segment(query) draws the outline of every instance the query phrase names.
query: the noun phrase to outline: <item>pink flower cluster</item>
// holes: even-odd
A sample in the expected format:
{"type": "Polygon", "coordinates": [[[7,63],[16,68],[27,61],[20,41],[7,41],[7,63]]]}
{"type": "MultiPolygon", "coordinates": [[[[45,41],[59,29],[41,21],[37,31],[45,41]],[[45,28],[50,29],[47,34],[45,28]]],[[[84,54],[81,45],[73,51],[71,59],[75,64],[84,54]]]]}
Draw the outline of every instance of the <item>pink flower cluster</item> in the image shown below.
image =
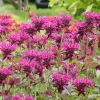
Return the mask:
{"type": "Polygon", "coordinates": [[[85,95],[87,89],[93,85],[94,85],[95,88],[95,84],[92,83],[95,77],[94,73],[96,69],[99,70],[99,61],[97,53],[98,47],[100,47],[100,38],[98,34],[100,30],[100,13],[90,12],[83,15],[85,17],[84,21],[76,22],[73,23],[71,15],[61,14],[58,16],[43,16],[39,17],[34,14],[31,13],[30,17],[30,21],[26,22],[20,23],[20,25],[14,25],[17,24],[11,17],[12,16],[6,15],[0,15],[0,37],[1,35],[0,44],[1,61],[0,74],[0,84],[3,88],[3,90],[0,90],[0,95],[3,96],[4,100],[34,100],[33,96],[39,100],[45,99],[46,98],[41,96],[47,94],[47,100],[48,100],[52,98],[55,100],[56,98],[53,94],[56,90],[56,94],[59,95],[58,98],[61,99],[60,97],[62,92],[67,90],[69,87],[69,85],[72,85],[72,90],[70,90],[70,96],[74,91],[74,90],[78,91],[78,95],[85,95]],[[22,93],[27,94],[26,96],[24,95],[20,95],[13,93],[14,91],[18,94],[21,89],[22,93]],[[93,65],[89,63],[93,61],[93,65]],[[79,76],[84,76],[82,77],[79,76]],[[89,78],[86,77],[88,76],[89,78]]]}
{"type": "Polygon", "coordinates": [[[5,100],[34,100],[34,98],[27,95],[25,96],[26,95],[21,95],[21,96],[17,94],[12,96],[11,96],[4,99],[5,100]]]}
{"type": "Polygon", "coordinates": [[[12,70],[11,70],[7,68],[1,67],[0,70],[0,84],[3,83],[3,82],[8,76],[12,74],[12,70]]]}
{"type": "Polygon", "coordinates": [[[53,85],[54,87],[58,87],[57,88],[60,93],[67,87],[69,81],[70,81],[71,78],[72,77],[67,74],[62,72],[56,72],[58,73],[53,73],[52,76],[54,84],[53,85]]]}
{"type": "Polygon", "coordinates": [[[78,77],[80,78],[77,77],[77,78],[73,80],[73,85],[77,87],[77,89],[79,92],[78,96],[79,95],[81,94],[85,95],[87,85],[88,86],[92,86],[93,85],[92,81],[87,78],[82,78],[78,77]]]}

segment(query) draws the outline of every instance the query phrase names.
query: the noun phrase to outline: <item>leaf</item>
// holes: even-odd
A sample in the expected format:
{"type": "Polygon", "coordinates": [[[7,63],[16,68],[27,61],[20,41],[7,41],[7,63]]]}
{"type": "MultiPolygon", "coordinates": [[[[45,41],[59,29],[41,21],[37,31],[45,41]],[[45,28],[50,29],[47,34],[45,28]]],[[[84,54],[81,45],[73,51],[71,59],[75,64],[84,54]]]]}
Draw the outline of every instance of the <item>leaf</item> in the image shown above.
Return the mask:
{"type": "Polygon", "coordinates": [[[74,6],[75,8],[75,5],[79,2],[75,2],[73,3],[72,3],[68,9],[69,10],[73,8],[74,6]]]}
{"type": "Polygon", "coordinates": [[[91,100],[97,97],[97,95],[95,94],[90,94],[88,97],[89,100],[91,100]]]}
{"type": "Polygon", "coordinates": [[[53,7],[55,3],[55,0],[50,0],[48,7],[49,5],[49,7],[53,7]]]}
{"type": "Polygon", "coordinates": [[[63,3],[63,7],[67,7],[68,5],[68,3],[63,3]]]}
{"type": "Polygon", "coordinates": [[[62,95],[67,95],[65,94],[71,95],[72,89],[73,88],[72,84],[69,84],[67,87],[67,89],[65,89],[62,91],[62,95]]]}
{"type": "Polygon", "coordinates": [[[100,70],[97,70],[96,73],[96,77],[99,78],[100,78],[100,70]]]}
{"type": "Polygon", "coordinates": [[[92,4],[88,6],[85,12],[85,13],[90,12],[94,4],[92,4]]]}

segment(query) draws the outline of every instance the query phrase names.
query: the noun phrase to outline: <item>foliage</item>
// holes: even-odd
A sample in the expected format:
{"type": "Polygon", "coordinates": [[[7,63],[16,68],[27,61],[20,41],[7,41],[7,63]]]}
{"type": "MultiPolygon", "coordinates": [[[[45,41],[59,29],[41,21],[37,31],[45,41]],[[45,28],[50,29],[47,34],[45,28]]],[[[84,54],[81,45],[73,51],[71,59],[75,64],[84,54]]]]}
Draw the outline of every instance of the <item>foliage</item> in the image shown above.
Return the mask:
{"type": "Polygon", "coordinates": [[[79,16],[84,12],[94,11],[99,12],[100,6],[100,0],[50,0],[49,5],[51,7],[53,7],[53,10],[57,9],[61,7],[65,7],[66,11],[67,9],[67,13],[68,13],[75,16],[76,17],[80,19],[82,18],[77,16],[79,16]]]}
{"type": "MultiPolygon", "coordinates": [[[[8,13],[14,16],[12,17],[17,20],[19,22],[25,21],[25,15],[27,17],[27,12],[26,12],[23,10],[17,10],[10,4],[5,4],[1,7],[0,8],[0,13],[3,14],[8,13]]],[[[45,15],[48,16],[52,15],[52,10],[50,9],[36,9],[36,8],[35,4],[31,3],[29,3],[29,6],[30,10],[34,12],[39,16],[45,15]]],[[[27,19],[28,18],[26,18],[26,19],[27,19]]]]}

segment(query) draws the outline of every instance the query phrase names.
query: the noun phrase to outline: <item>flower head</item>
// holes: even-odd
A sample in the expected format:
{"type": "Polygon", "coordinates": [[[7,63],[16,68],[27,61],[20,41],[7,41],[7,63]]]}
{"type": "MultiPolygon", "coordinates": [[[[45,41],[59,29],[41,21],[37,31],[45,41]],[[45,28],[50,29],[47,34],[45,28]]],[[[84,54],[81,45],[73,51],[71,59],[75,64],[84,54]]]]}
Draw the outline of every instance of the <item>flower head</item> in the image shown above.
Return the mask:
{"type": "Polygon", "coordinates": [[[7,57],[11,56],[11,52],[13,52],[17,47],[17,45],[13,44],[9,43],[11,42],[5,42],[5,41],[1,43],[0,46],[0,50],[1,50],[3,55],[3,59],[5,59],[7,57]]]}
{"type": "Polygon", "coordinates": [[[82,78],[78,77],[73,81],[73,85],[78,89],[76,90],[80,93],[78,95],[82,94],[85,95],[87,85],[88,86],[92,86],[93,85],[92,81],[87,78],[82,78]]]}
{"type": "Polygon", "coordinates": [[[5,80],[10,74],[11,76],[12,72],[10,69],[6,68],[0,68],[0,83],[4,82],[2,81],[5,80]]]}
{"type": "Polygon", "coordinates": [[[36,26],[34,26],[38,32],[39,31],[42,29],[43,29],[44,22],[45,24],[47,22],[47,18],[48,17],[44,16],[38,18],[37,16],[33,16],[31,19],[33,24],[36,26]]]}
{"type": "Polygon", "coordinates": [[[66,89],[66,85],[67,86],[69,81],[71,78],[68,74],[64,73],[56,72],[57,73],[53,73],[52,76],[54,84],[52,85],[55,87],[57,87],[59,93],[60,92],[61,93],[64,89],[65,87],[66,89]]]}
{"type": "Polygon", "coordinates": [[[7,38],[8,38],[8,39],[12,44],[16,44],[14,43],[19,44],[20,40],[20,35],[16,33],[12,33],[14,34],[9,34],[7,38]]]}
{"type": "Polygon", "coordinates": [[[19,28],[20,28],[21,31],[31,36],[35,35],[36,33],[36,27],[35,29],[34,24],[30,23],[22,23],[19,28]]]}
{"type": "Polygon", "coordinates": [[[40,57],[39,56],[39,52],[37,50],[31,49],[32,50],[27,50],[23,52],[24,57],[25,57],[32,60],[32,59],[40,57]]]}

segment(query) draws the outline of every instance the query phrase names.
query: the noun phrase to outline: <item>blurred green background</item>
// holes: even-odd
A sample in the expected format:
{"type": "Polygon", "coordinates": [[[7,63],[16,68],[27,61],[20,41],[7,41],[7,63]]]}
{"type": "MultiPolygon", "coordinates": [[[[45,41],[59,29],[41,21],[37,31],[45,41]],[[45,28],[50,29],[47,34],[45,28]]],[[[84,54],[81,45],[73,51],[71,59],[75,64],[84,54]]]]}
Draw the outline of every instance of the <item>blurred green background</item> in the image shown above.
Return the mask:
{"type": "MultiPolygon", "coordinates": [[[[84,18],[81,16],[83,12],[87,12],[91,11],[100,12],[100,0],[49,0],[49,6],[50,8],[43,9],[41,8],[37,9],[35,2],[35,0],[29,0],[29,2],[28,7],[31,9],[29,10],[34,12],[39,16],[45,15],[48,16],[59,15],[61,13],[69,14],[76,20],[81,20],[84,18]]],[[[24,11],[26,10],[16,10],[14,6],[8,2],[12,0],[2,0],[5,2],[1,5],[0,3],[0,14],[6,13],[9,14],[13,14],[13,16],[18,22],[22,22],[22,21],[26,20],[27,17],[26,17],[28,13],[26,12],[24,11]]]]}

